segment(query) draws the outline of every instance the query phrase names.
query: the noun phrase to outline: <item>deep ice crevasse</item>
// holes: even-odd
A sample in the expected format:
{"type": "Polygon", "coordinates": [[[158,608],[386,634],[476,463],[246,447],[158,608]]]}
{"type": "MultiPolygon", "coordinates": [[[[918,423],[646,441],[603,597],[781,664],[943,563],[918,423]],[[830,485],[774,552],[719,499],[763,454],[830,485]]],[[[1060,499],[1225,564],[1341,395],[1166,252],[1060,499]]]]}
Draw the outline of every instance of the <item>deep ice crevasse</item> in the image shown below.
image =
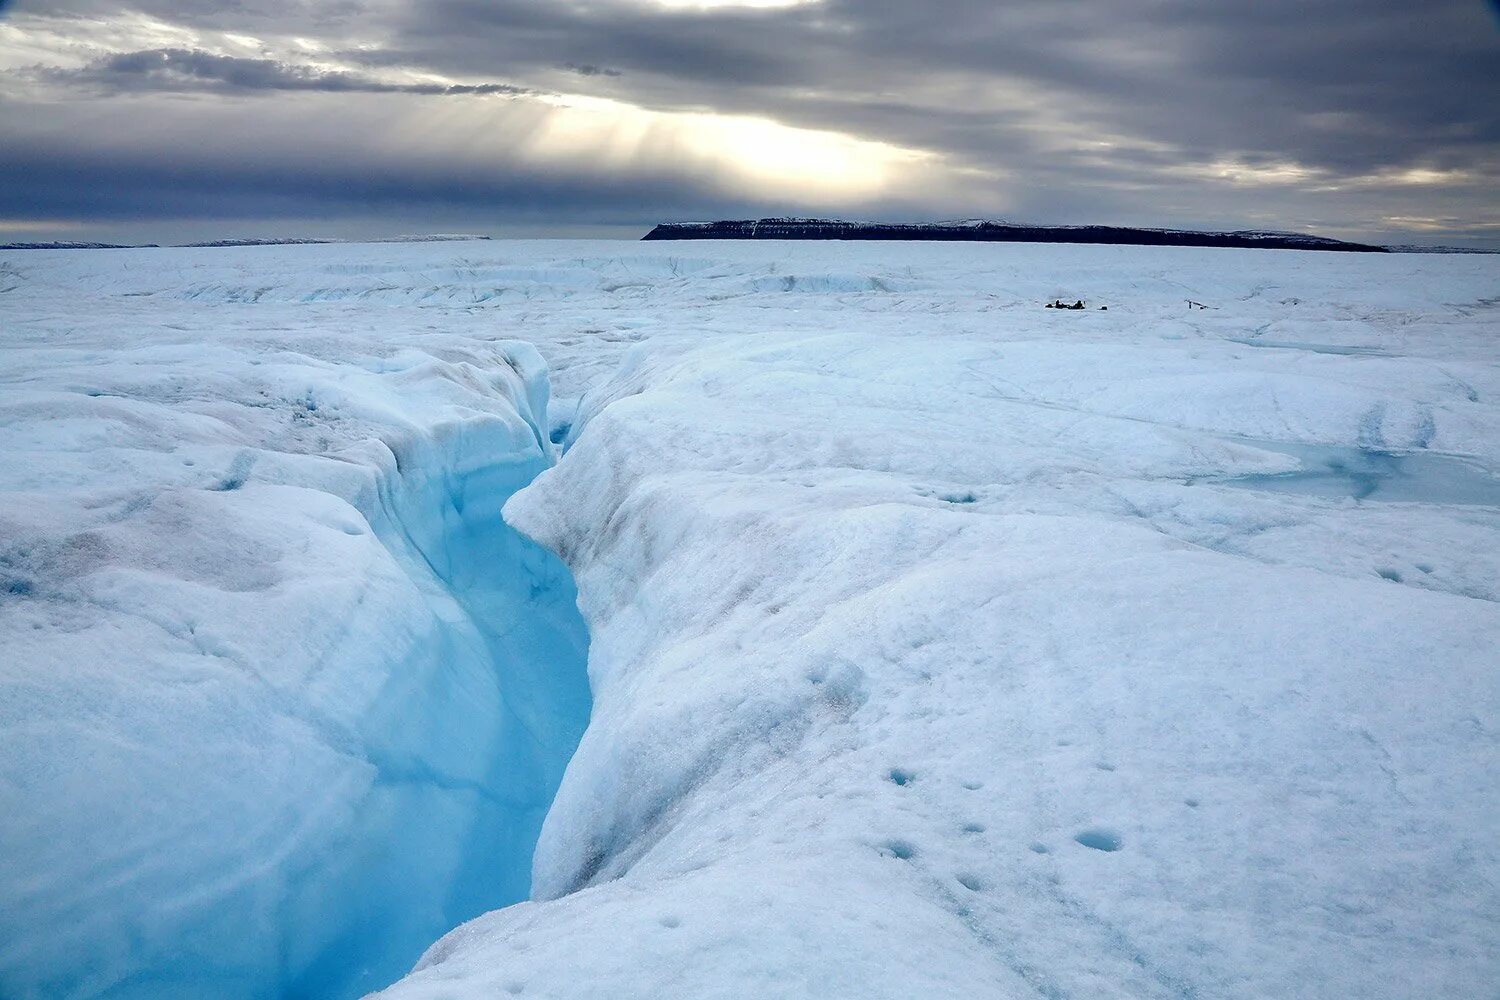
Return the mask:
{"type": "Polygon", "coordinates": [[[537,453],[485,461],[493,446],[481,430],[476,441],[462,430],[440,439],[406,442],[397,479],[384,478],[379,508],[389,521],[376,529],[430,591],[436,604],[458,612],[439,638],[441,653],[408,677],[398,668],[361,729],[367,757],[378,773],[365,808],[389,820],[361,833],[375,856],[341,882],[307,887],[330,925],[348,924],[349,934],[331,939],[286,992],[311,997],[350,995],[385,984],[406,970],[438,935],[475,915],[527,898],[531,881],[531,856],[551,799],[588,720],[587,636],[570,574],[556,558],[519,534],[499,517],[504,502],[550,463],[537,453]],[[421,871],[422,861],[447,854],[446,870],[421,871]],[[434,795],[463,803],[433,812],[434,795]]]}
{"type": "Polygon", "coordinates": [[[546,365],[528,344],[495,344],[497,367],[429,361],[345,395],[345,413],[358,409],[365,439],[334,456],[284,453],[270,446],[239,450],[229,475],[207,490],[146,483],[156,506],[193,505],[230,541],[216,554],[192,534],[149,572],[126,561],[82,578],[81,638],[112,633],[113,662],[95,675],[67,648],[42,647],[79,693],[77,712],[92,728],[48,726],[42,714],[22,729],[8,721],[0,793],[30,770],[54,775],[51,786],[26,798],[27,820],[0,828],[0,899],[0,997],[353,997],[396,980],[438,936],[471,917],[529,896],[533,847],[561,776],[588,720],[587,635],[567,568],[502,521],[504,501],[551,464],[546,365]],[[293,552],[297,564],[267,563],[263,588],[213,587],[204,567],[224,558],[247,565],[293,552]],[[70,760],[88,761],[87,774],[69,775],[70,760]],[[153,630],[132,645],[130,628],[153,630]]]}

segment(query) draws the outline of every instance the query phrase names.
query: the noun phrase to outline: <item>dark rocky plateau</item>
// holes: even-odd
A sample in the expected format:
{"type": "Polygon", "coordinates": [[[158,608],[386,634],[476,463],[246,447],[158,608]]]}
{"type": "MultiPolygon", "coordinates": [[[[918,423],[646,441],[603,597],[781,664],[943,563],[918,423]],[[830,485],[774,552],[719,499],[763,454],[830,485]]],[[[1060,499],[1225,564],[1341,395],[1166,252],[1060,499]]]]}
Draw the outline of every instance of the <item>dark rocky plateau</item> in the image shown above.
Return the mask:
{"type": "Polygon", "coordinates": [[[812,219],[775,218],[694,223],[667,223],[656,226],[643,240],[854,240],[1069,243],[1316,250],[1355,252],[1388,252],[1388,248],[1296,233],[1247,231],[1215,232],[1106,226],[1044,226],[985,221],[921,224],[865,223],[812,219]]]}

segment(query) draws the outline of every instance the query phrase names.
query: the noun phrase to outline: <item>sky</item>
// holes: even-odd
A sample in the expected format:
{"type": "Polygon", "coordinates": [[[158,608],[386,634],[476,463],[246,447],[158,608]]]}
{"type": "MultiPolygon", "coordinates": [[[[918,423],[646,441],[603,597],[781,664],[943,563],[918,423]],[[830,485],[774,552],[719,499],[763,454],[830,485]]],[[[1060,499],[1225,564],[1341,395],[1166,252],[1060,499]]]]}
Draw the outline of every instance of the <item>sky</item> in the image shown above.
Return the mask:
{"type": "Polygon", "coordinates": [[[158,242],[281,235],[357,238],[413,232],[465,232],[504,236],[639,236],[658,221],[797,215],[903,221],[985,218],[1044,223],[1296,230],[1363,240],[1500,247],[1500,5],[1478,0],[393,0],[0,0],[0,242],[53,239],[158,242]]]}

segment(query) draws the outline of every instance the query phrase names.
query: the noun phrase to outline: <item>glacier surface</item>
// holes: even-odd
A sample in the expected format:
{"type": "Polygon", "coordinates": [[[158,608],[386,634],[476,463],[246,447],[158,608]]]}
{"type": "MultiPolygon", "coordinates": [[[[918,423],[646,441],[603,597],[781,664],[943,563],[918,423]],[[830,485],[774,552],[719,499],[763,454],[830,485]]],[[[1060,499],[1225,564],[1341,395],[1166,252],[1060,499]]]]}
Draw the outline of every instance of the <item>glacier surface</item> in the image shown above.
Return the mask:
{"type": "Polygon", "coordinates": [[[0,857],[0,994],[22,996],[332,996],[390,984],[383,998],[1486,996],[1497,979],[1500,732],[1500,265],[1492,259],[1075,245],[490,243],[0,254],[0,857]],[[1109,310],[1044,311],[1057,297],[1109,310]]]}
{"type": "Polygon", "coordinates": [[[545,364],[528,344],[499,341],[398,346],[377,335],[303,338],[234,323],[191,333],[112,318],[31,339],[25,307],[44,325],[86,307],[89,285],[47,287],[52,262],[36,270],[38,296],[21,309],[6,301],[5,388],[0,400],[0,781],[0,995],[8,997],[351,997],[391,982],[455,923],[528,896],[531,854],[548,805],[589,715],[585,631],[567,568],[500,520],[503,501],[548,465],[545,364]]]}

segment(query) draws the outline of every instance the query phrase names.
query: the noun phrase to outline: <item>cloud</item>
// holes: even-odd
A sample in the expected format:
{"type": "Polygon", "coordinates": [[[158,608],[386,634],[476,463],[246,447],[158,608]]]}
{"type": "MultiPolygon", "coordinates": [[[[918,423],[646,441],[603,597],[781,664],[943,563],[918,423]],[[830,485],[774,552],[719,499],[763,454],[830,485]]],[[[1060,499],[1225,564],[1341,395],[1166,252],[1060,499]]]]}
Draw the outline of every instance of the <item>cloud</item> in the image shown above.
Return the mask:
{"type": "Polygon", "coordinates": [[[400,94],[438,96],[518,96],[537,93],[533,89],[501,83],[473,84],[383,81],[364,74],[289,64],[272,59],[238,57],[178,48],[164,48],[111,54],[77,69],[41,68],[37,74],[52,82],[94,88],[109,93],[149,91],[212,91],[228,93],[297,92],[400,94]]]}
{"type": "MultiPolygon", "coordinates": [[[[1452,232],[1487,231],[1500,203],[1500,31],[1484,5],[1468,0],[1262,0],[1254,4],[1161,0],[1126,5],[1109,0],[820,0],[780,6],[665,3],[658,0],[433,0],[418,6],[387,0],[240,0],[136,0],[128,12],[102,0],[59,0],[29,14],[23,0],[0,43],[0,68],[10,45],[13,65],[33,65],[47,45],[57,54],[31,76],[49,115],[81,123],[72,157],[91,158],[89,129],[150,127],[151,94],[225,101],[222,118],[233,119],[238,101],[259,95],[258,114],[299,124],[314,106],[326,129],[360,142],[407,100],[449,97],[423,116],[430,155],[465,159],[494,128],[519,150],[573,148],[547,160],[620,199],[610,211],[649,223],[659,208],[630,200],[632,177],[648,185],[663,170],[702,195],[706,212],[765,201],[788,210],[833,212],[857,205],[889,215],[998,214],[1041,220],[1304,227],[1364,236],[1400,229],[1400,219],[1473,220],[1452,232]],[[736,159],[759,147],[733,141],[764,122],[827,138],[805,145],[802,162],[828,165],[787,171],[780,192],[765,184],[736,192],[736,159]],[[859,156],[811,155],[814,148],[906,151],[885,174],[909,186],[840,192],[838,170],[858,178],[859,156]],[[100,93],[121,121],[100,124],[100,93]],[[706,155],[704,141],[721,137],[722,156],[706,155]],[[597,135],[586,142],[574,134],[586,119],[597,135]]],[[[285,182],[319,192],[336,165],[314,162],[285,182]]],[[[495,183],[533,161],[489,150],[495,183]]],[[[231,128],[201,136],[231,158],[247,141],[231,128]]],[[[425,186],[410,193],[411,205],[429,205],[442,191],[425,186]]],[[[374,144],[367,155],[392,160],[398,154],[374,144]]]]}
{"type": "Polygon", "coordinates": [[[1500,35],[1473,0],[1427,0],[1418,9],[1405,0],[1267,0],[1254,4],[1212,4],[1183,0],[1123,5],[1111,0],[927,0],[827,0],[783,10],[667,9],[621,3],[540,3],[533,0],[435,0],[395,19],[390,48],[440,72],[477,74],[503,64],[519,72],[551,62],[578,61],[618,67],[630,75],[614,92],[653,106],[687,106],[764,114],[807,127],[843,128],[907,146],[937,141],[944,150],[991,160],[1003,157],[1019,130],[973,128],[974,114],[1035,111],[1023,127],[1130,137],[1190,158],[1267,157],[1347,170],[1410,164],[1424,157],[1461,156],[1500,139],[1500,35]]]}
{"type": "Polygon", "coordinates": [[[576,64],[568,63],[565,68],[581,76],[607,76],[616,77],[622,75],[621,71],[614,69],[596,66],[591,64],[576,64]]]}

